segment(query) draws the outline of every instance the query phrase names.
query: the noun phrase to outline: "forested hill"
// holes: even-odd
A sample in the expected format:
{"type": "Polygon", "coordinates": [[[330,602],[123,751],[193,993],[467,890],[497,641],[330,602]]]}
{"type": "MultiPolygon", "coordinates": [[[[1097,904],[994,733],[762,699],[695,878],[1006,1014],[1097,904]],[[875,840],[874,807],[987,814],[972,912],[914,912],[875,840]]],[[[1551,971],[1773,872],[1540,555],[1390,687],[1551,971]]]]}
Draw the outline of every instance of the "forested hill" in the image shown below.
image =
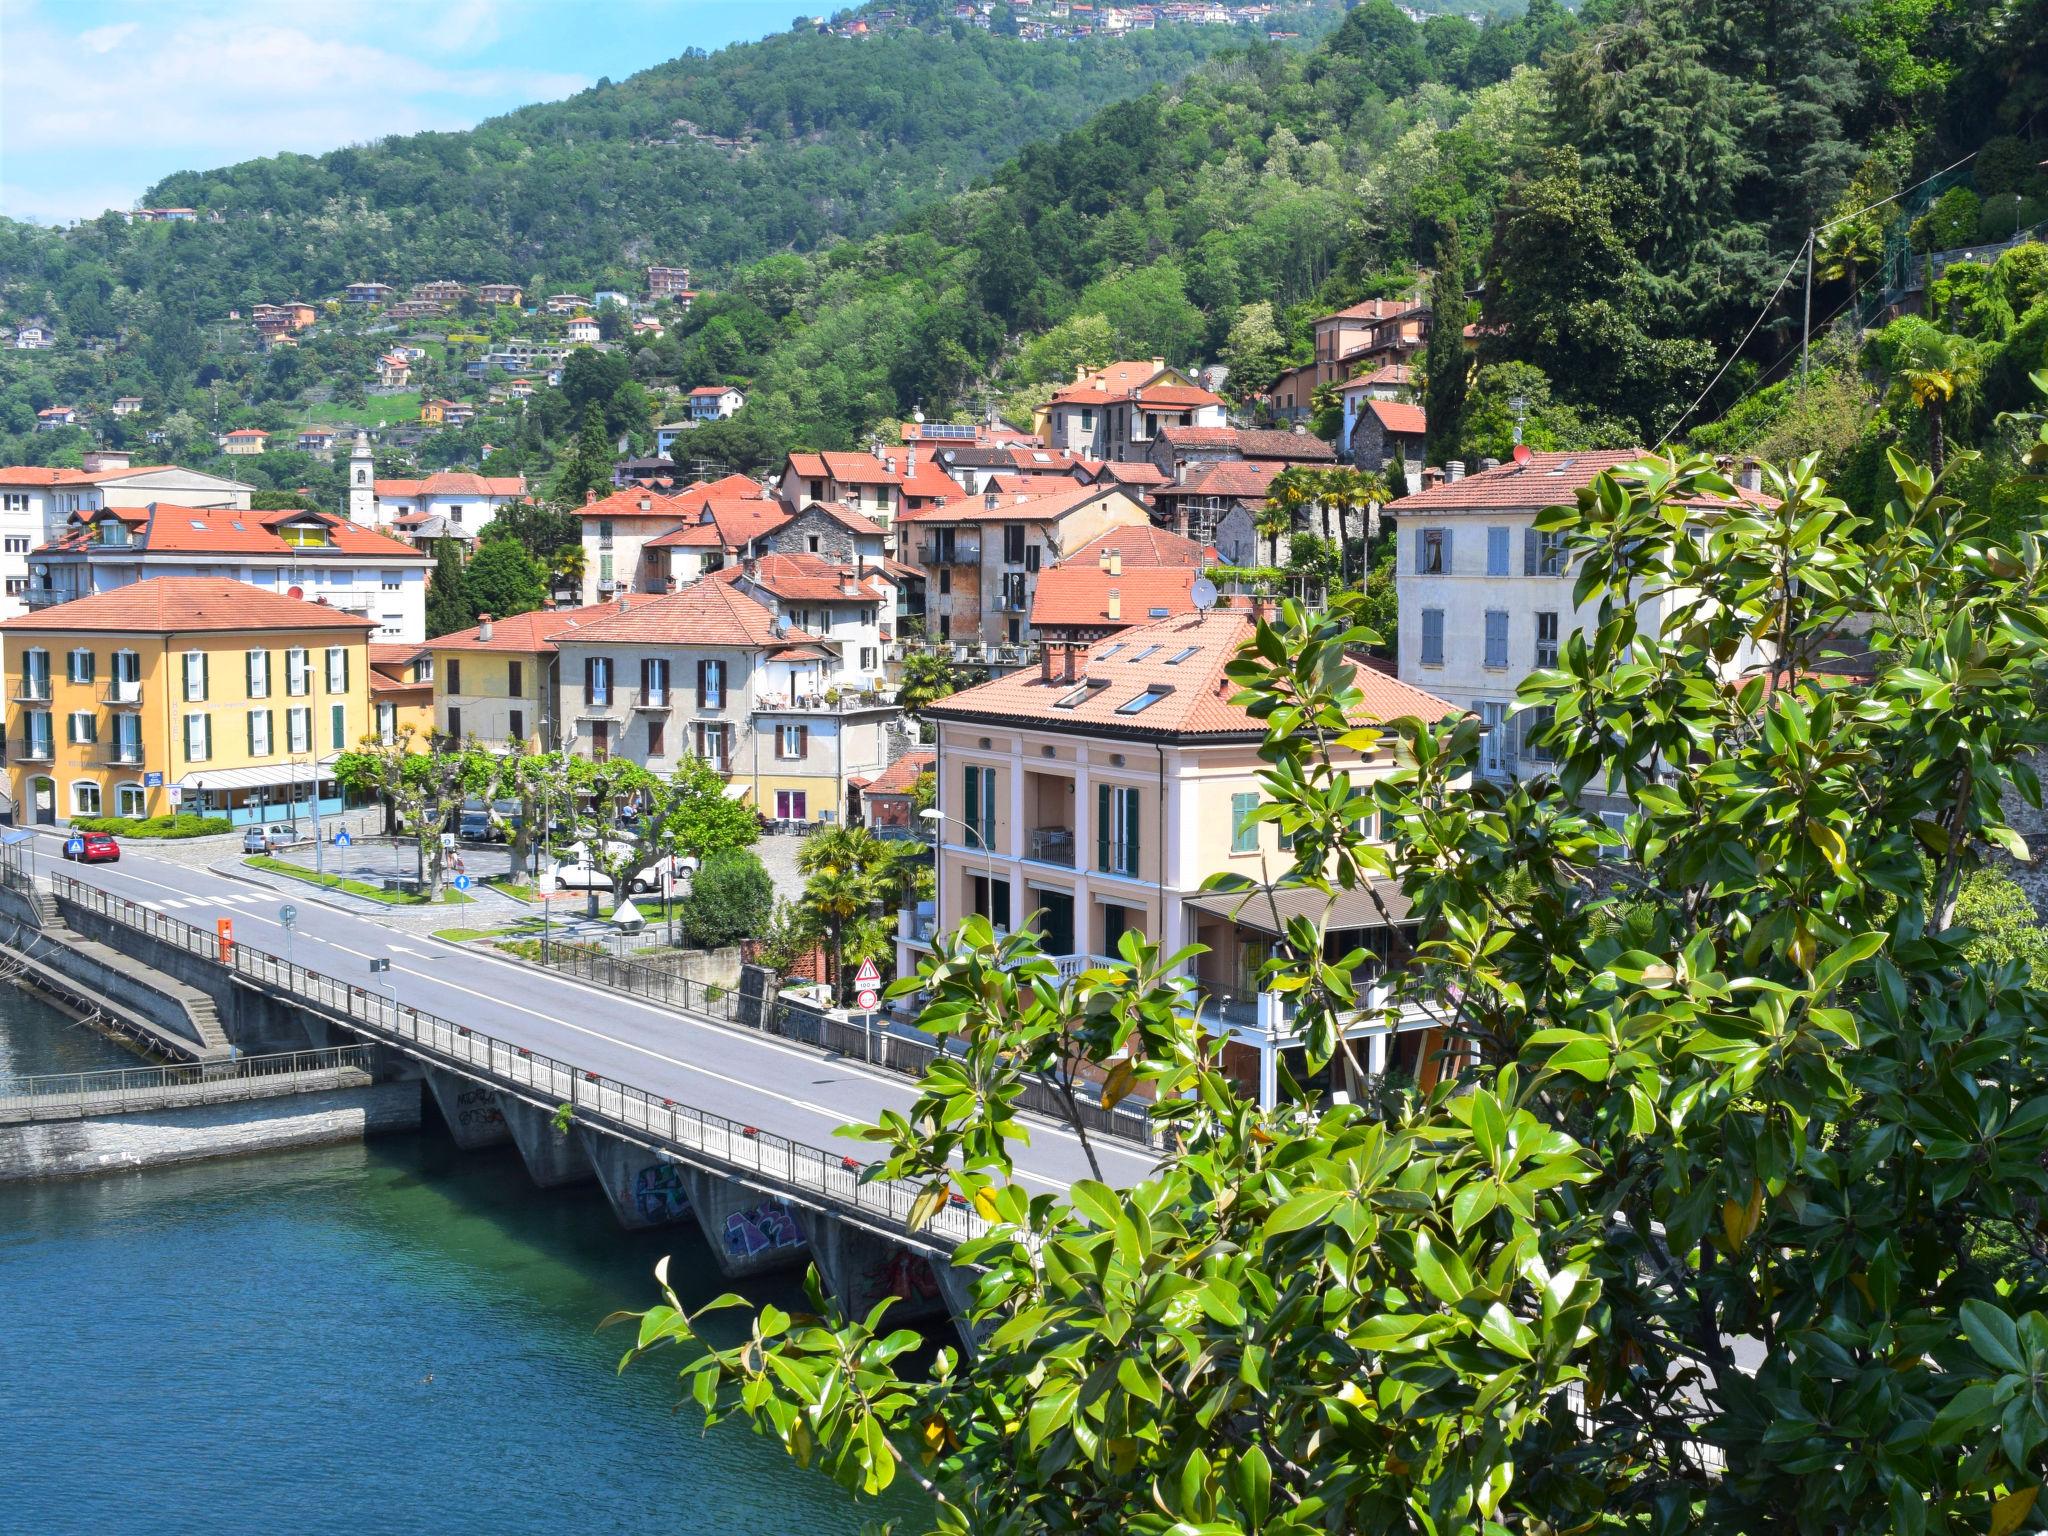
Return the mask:
{"type": "MultiPolygon", "coordinates": [[[[901,27],[858,39],[821,35],[807,27],[705,55],[696,51],[616,83],[604,82],[563,102],[528,107],[464,132],[422,133],[316,156],[284,155],[170,177],[148,192],[147,203],[223,212],[226,222],[194,230],[190,281],[228,286],[203,297],[238,300],[328,294],[352,279],[402,283],[427,278],[624,286],[645,262],[688,265],[708,281],[736,262],[872,231],[958,188],[1026,143],[1071,128],[1105,105],[1182,76],[1211,53],[1244,42],[1244,32],[1224,26],[1167,27],[1119,38],[1034,42],[967,29],[901,27]]],[[[1308,29],[1335,9],[1301,13],[1308,29]]]]}

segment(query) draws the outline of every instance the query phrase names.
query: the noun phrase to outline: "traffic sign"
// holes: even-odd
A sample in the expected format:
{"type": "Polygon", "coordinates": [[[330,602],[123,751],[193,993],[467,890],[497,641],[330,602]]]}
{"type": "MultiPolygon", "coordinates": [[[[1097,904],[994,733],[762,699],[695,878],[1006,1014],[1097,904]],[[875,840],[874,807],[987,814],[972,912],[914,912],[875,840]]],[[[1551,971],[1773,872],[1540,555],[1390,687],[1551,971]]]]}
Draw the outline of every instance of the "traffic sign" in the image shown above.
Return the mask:
{"type": "Polygon", "coordinates": [[[180,806],[182,798],[182,787],[178,785],[170,785],[168,791],[169,802],[173,807],[180,806]]]}
{"type": "Polygon", "coordinates": [[[459,874],[454,877],[453,884],[456,891],[467,891],[470,887],[470,878],[465,874],[459,874]]]}
{"type": "Polygon", "coordinates": [[[66,856],[77,856],[83,853],[84,843],[82,837],[74,836],[67,840],[65,847],[66,856]]]}
{"type": "Polygon", "coordinates": [[[338,829],[335,833],[332,840],[335,846],[346,847],[351,845],[352,839],[349,833],[344,829],[338,829]]]}
{"type": "Polygon", "coordinates": [[[144,777],[144,788],[159,788],[163,786],[164,779],[162,771],[146,771],[144,777]]]}
{"type": "Polygon", "coordinates": [[[879,1004],[879,994],[873,989],[862,989],[857,995],[857,1000],[860,1008],[865,1011],[873,1011],[879,1004]]]}
{"type": "Polygon", "coordinates": [[[855,979],[856,987],[864,992],[878,990],[881,979],[879,969],[873,957],[866,959],[857,972],[855,979]]]}
{"type": "Polygon", "coordinates": [[[295,905],[286,904],[280,908],[279,917],[282,924],[287,927],[293,926],[299,913],[295,905]]]}

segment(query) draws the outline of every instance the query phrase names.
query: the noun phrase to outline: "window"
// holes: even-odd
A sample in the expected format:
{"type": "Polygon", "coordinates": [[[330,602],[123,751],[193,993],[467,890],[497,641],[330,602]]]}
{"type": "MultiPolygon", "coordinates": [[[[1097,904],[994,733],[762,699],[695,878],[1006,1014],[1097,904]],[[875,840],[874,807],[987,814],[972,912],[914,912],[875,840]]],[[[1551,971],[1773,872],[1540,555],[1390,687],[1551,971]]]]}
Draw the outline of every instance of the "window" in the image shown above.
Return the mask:
{"type": "Polygon", "coordinates": [[[97,717],[89,711],[74,711],[67,715],[67,741],[74,745],[91,744],[97,740],[97,717]]]}
{"type": "Polygon", "coordinates": [[[292,696],[304,696],[310,692],[311,685],[309,652],[304,648],[292,648],[287,650],[287,695],[292,696]]]}
{"type": "Polygon", "coordinates": [[[1024,552],[1024,561],[1026,572],[1035,572],[1039,570],[1041,565],[1042,551],[1040,546],[1034,544],[1027,547],[1024,552]]]}
{"type": "Polygon", "coordinates": [[[613,670],[612,658],[601,656],[585,657],[584,704],[590,707],[608,707],[611,701],[613,670]]]}
{"type": "Polygon", "coordinates": [[[264,650],[249,650],[245,656],[245,677],[247,698],[255,699],[268,697],[271,692],[269,654],[264,650]]]}
{"type": "Polygon", "coordinates": [[[461,710],[455,707],[450,707],[447,712],[447,721],[446,734],[452,739],[459,742],[463,736],[461,710]]]}
{"type": "Polygon", "coordinates": [[[515,742],[524,742],[526,735],[523,711],[514,709],[508,712],[508,737],[515,742]]]}
{"type": "Polygon", "coordinates": [[[1024,525],[1020,523],[1004,524],[1004,559],[1007,564],[1021,564],[1025,558],[1026,532],[1024,525]]]}
{"type": "Polygon", "coordinates": [[[507,696],[519,697],[524,695],[523,676],[523,662],[511,659],[507,664],[507,696]]]}
{"type": "Polygon", "coordinates": [[[67,653],[67,680],[74,684],[92,684],[95,676],[95,657],[92,651],[84,649],[73,649],[67,653]]]}
{"type": "Polygon", "coordinates": [[[1441,666],[1444,662],[1444,610],[1437,608],[1426,608],[1421,611],[1421,662],[1425,665],[1441,666]]]}
{"type": "Polygon", "coordinates": [[[1259,845],[1258,823],[1250,820],[1260,801],[1257,793],[1234,793],[1231,798],[1232,853],[1257,852],[1259,845]]]}
{"type": "Polygon", "coordinates": [[[394,744],[396,737],[396,705],[384,701],[375,707],[377,741],[384,745],[394,744]]]}
{"type": "Polygon", "coordinates": [[[1481,701],[1475,704],[1482,730],[1480,767],[1482,775],[1492,778],[1505,777],[1507,770],[1507,704],[1481,701]]]}
{"type": "Polygon", "coordinates": [[[24,492],[8,492],[0,496],[0,510],[9,511],[27,511],[29,507],[29,495],[24,492]]]}
{"type": "Polygon", "coordinates": [[[821,550],[821,537],[815,534],[807,535],[807,549],[809,553],[818,554],[821,550]]]}
{"type": "Polygon", "coordinates": [[[697,756],[722,771],[726,771],[729,765],[729,752],[728,729],[723,723],[698,722],[696,726],[696,738],[697,756]]]}
{"type": "Polygon", "coordinates": [[[951,593],[951,568],[941,568],[939,575],[939,593],[944,596],[951,593]]]}
{"type": "Polygon", "coordinates": [[[1171,666],[1179,665],[1197,653],[1199,646],[1188,646],[1179,650],[1173,655],[1167,658],[1164,664],[1171,666]]]}
{"type": "Polygon", "coordinates": [[[1139,790],[1098,785],[1097,826],[1098,871],[1107,873],[1135,877],[1139,867],[1139,790]]]}
{"type": "Polygon", "coordinates": [[[996,825],[997,769],[969,764],[965,769],[965,800],[963,820],[968,830],[968,848],[978,851],[987,851],[992,848],[996,825]]]}
{"type": "Polygon", "coordinates": [[[1083,431],[1092,432],[1094,427],[1094,409],[1083,407],[1080,413],[1080,426],[1083,431]]]}
{"type": "Polygon", "coordinates": [[[1492,576],[1506,576],[1510,574],[1509,570],[1511,531],[1508,527],[1488,527],[1487,531],[1487,575],[1492,576]]]}
{"type": "Polygon", "coordinates": [[[187,652],[183,658],[184,695],[186,702],[205,702],[208,697],[208,659],[203,652],[187,652]]]}
{"type": "Polygon", "coordinates": [[[1154,683],[1132,698],[1117,706],[1115,713],[1126,716],[1140,714],[1174,691],[1170,685],[1154,683]]]}
{"type": "Polygon", "coordinates": [[[609,757],[610,739],[610,721],[598,720],[591,724],[591,754],[593,759],[600,762],[607,761],[609,757]]]}
{"type": "Polygon", "coordinates": [[[777,729],[777,758],[784,760],[802,760],[807,754],[808,726],[801,724],[782,724],[777,729]]]}
{"type": "Polygon", "coordinates": [[[669,680],[669,661],[665,658],[642,658],[641,665],[640,696],[643,704],[655,707],[665,706],[668,702],[669,680]]]}
{"type": "Polygon", "coordinates": [[[139,764],[142,760],[141,717],[131,714],[121,714],[113,717],[113,744],[110,756],[114,762],[139,764]]]}
{"type": "Polygon", "coordinates": [[[5,552],[11,554],[26,554],[30,548],[30,539],[25,536],[8,536],[5,540],[5,552]]]}
{"type": "Polygon", "coordinates": [[[99,785],[90,780],[75,782],[72,787],[72,815],[77,816],[98,816],[101,812],[101,793],[99,785]]]}
{"type": "Polygon", "coordinates": [[[117,815],[130,818],[142,818],[146,816],[146,793],[142,785],[129,783],[117,786],[117,815]]]}
{"type": "Polygon", "coordinates": [[[447,664],[447,691],[452,694],[462,692],[461,677],[461,663],[460,658],[451,658],[447,664]]]}
{"type": "Polygon", "coordinates": [[[1504,610],[1487,610],[1484,614],[1484,665],[1488,668],[1505,669],[1508,665],[1508,613],[1504,610]]]}
{"type": "Polygon", "coordinates": [[[212,743],[210,716],[189,712],[184,718],[184,741],[186,761],[196,763],[210,760],[212,743]]]}
{"type": "Polygon", "coordinates": [[[1532,527],[1524,530],[1524,575],[1556,576],[1563,573],[1564,563],[1563,534],[1558,532],[1540,532],[1532,527]]]}
{"type": "Polygon", "coordinates": [[[382,578],[381,589],[388,592],[394,592],[402,590],[402,578],[387,575],[382,578]]]}
{"type": "Polygon", "coordinates": [[[250,757],[261,757],[270,755],[273,750],[273,712],[267,709],[249,711],[247,719],[247,746],[250,757]]]}
{"type": "Polygon", "coordinates": [[[1145,646],[1126,658],[1127,662],[1134,663],[1147,659],[1162,648],[1159,644],[1151,644],[1145,646]]]}
{"type": "Polygon", "coordinates": [[[1554,711],[1548,707],[1526,710],[1515,718],[1516,734],[1522,754],[1532,761],[1546,763],[1553,761],[1551,750],[1545,739],[1554,722],[1554,711]]]}
{"type": "Polygon", "coordinates": [[[725,662],[721,660],[700,660],[697,665],[697,707],[701,710],[717,710],[725,707],[725,662]]]}
{"type": "Polygon", "coordinates": [[[1416,535],[1416,570],[1418,574],[1446,574],[1452,569],[1452,529],[1418,529],[1416,535]]]}
{"type": "Polygon", "coordinates": [[[1539,668],[1556,668],[1559,657],[1559,614],[1555,611],[1539,611],[1535,616],[1535,665],[1539,668]]]}
{"type": "Polygon", "coordinates": [[[665,741],[665,720],[658,716],[649,717],[647,729],[647,757],[652,759],[666,756],[665,741]]]}
{"type": "Polygon", "coordinates": [[[326,691],[332,694],[345,694],[349,688],[349,657],[345,647],[329,647],[326,653],[326,691]]]}
{"type": "Polygon", "coordinates": [[[779,820],[807,821],[807,792],[799,791],[779,790],[776,794],[776,815],[779,820]]]}
{"type": "Polygon", "coordinates": [[[330,704],[330,749],[336,752],[344,751],[347,745],[346,732],[345,705],[341,703],[330,704]]]}
{"type": "Polygon", "coordinates": [[[31,710],[26,713],[24,723],[24,750],[31,759],[49,759],[54,756],[53,717],[49,710],[31,710]]]}
{"type": "Polygon", "coordinates": [[[287,709],[287,748],[293,754],[305,754],[311,750],[312,740],[311,710],[305,706],[287,709]]]}
{"type": "Polygon", "coordinates": [[[861,671],[872,672],[877,669],[879,662],[878,651],[876,647],[868,646],[862,646],[859,653],[861,671]]]}
{"type": "MultiPolygon", "coordinates": [[[[1602,811],[1598,814],[1605,829],[1618,838],[1626,837],[1627,812],[1602,811]]],[[[1630,851],[1624,842],[1610,847],[1604,846],[1598,850],[1598,858],[1609,860],[1625,859],[1630,851]]]]}

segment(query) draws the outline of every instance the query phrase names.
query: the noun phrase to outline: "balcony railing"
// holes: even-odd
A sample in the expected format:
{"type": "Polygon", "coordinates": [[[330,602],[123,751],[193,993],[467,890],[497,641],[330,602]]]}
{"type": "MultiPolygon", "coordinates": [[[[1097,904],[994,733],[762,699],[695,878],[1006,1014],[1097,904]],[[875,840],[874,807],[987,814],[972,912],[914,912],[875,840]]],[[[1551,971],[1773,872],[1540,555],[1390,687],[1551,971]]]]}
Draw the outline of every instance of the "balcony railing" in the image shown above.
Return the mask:
{"type": "Polygon", "coordinates": [[[51,680],[47,677],[24,677],[18,678],[12,697],[16,702],[33,703],[49,703],[52,698],[51,680]]]}
{"type": "Polygon", "coordinates": [[[947,565],[979,565],[982,560],[979,542],[957,540],[950,543],[928,539],[919,549],[919,562],[926,566],[947,565]]]}
{"type": "Polygon", "coordinates": [[[1073,829],[1061,827],[1034,828],[1030,833],[1028,857],[1032,860],[1072,868],[1075,863],[1075,840],[1073,829]]]}
{"type": "Polygon", "coordinates": [[[101,702],[111,707],[122,708],[136,708],[142,705],[142,688],[139,680],[130,681],[110,680],[101,692],[101,702]]]}
{"type": "Polygon", "coordinates": [[[73,600],[82,594],[73,591],[38,588],[31,588],[19,595],[28,609],[34,611],[53,606],[73,600]]]}
{"type": "Polygon", "coordinates": [[[141,766],[144,761],[144,750],[139,742],[108,741],[101,743],[96,754],[96,761],[103,766],[141,766]]]}
{"type": "Polygon", "coordinates": [[[54,761],[54,744],[53,740],[24,740],[14,753],[14,760],[19,762],[36,763],[48,763],[54,761]]]}

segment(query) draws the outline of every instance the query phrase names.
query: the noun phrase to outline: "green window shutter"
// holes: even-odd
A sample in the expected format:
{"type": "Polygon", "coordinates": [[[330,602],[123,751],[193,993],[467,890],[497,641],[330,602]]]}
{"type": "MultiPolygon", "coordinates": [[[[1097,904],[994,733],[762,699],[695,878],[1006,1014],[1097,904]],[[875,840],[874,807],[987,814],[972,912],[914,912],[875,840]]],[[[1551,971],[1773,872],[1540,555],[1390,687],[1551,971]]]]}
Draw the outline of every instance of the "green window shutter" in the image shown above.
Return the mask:
{"type": "Polygon", "coordinates": [[[1257,793],[1238,793],[1231,796],[1232,834],[1232,852],[1256,852],[1258,845],[1258,833],[1257,824],[1248,820],[1258,804],[1257,793]]]}
{"type": "Polygon", "coordinates": [[[969,764],[964,769],[963,781],[964,787],[964,820],[969,832],[969,846],[973,846],[979,842],[979,795],[978,768],[969,764]]]}
{"type": "Polygon", "coordinates": [[[331,705],[331,746],[333,750],[339,751],[344,749],[345,717],[345,706],[339,703],[331,705]]]}
{"type": "MultiPolygon", "coordinates": [[[[204,652],[199,654],[199,671],[202,700],[208,699],[210,695],[209,658],[204,652]]],[[[210,754],[210,721],[209,723],[209,756],[210,754]]]]}
{"type": "Polygon", "coordinates": [[[256,695],[254,652],[245,652],[245,695],[253,699],[256,695]]]}
{"type": "Polygon", "coordinates": [[[254,757],[259,755],[257,744],[257,712],[251,711],[246,718],[247,740],[247,750],[250,756],[254,757]]]}
{"type": "Polygon", "coordinates": [[[1110,819],[1112,791],[1108,785],[1099,785],[1098,790],[1097,819],[1097,835],[1098,849],[1097,868],[1106,872],[1110,870],[1110,819]]]}
{"type": "Polygon", "coordinates": [[[996,820],[996,805],[997,783],[993,768],[984,768],[982,780],[983,786],[983,833],[982,842],[984,850],[991,847],[996,820]]]}
{"type": "Polygon", "coordinates": [[[1134,876],[1139,872],[1139,839],[1138,790],[1128,789],[1122,792],[1125,798],[1123,822],[1123,843],[1124,861],[1122,872],[1134,876]]]}
{"type": "MultiPolygon", "coordinates": [[[[213,754],[213,735],[210,714],[203,718],[204,756],[209,761],[213,754]]],[[[202,658],[202,677],[205,669],[203,656],[202,658]]]]}

